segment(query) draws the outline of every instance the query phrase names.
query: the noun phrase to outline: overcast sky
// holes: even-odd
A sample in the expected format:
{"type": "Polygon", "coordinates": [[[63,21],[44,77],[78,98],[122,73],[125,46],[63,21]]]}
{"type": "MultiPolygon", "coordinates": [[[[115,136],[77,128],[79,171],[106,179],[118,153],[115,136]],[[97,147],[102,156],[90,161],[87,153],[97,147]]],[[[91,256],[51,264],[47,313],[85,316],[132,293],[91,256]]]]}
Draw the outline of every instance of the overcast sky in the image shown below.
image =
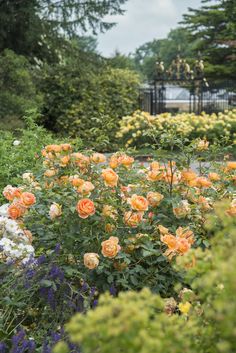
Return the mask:
{"type": "Polygon", "coordinates": [[[154,39],[165,38],[169,31],[177,26],[182,17],[182,14],[187,12],[188,7],[199,8],[202,0],[128,0],[126,4],[122,7],[127,10],[123,16],[114,16],[110,19],[118,24],[115,27],[104,34],[99,34],[98,39],[98,50],[105,56],[110,56],[117,50],[123,53],[127,54],[134,51],[138,47],[143,44],[154,39]]]}

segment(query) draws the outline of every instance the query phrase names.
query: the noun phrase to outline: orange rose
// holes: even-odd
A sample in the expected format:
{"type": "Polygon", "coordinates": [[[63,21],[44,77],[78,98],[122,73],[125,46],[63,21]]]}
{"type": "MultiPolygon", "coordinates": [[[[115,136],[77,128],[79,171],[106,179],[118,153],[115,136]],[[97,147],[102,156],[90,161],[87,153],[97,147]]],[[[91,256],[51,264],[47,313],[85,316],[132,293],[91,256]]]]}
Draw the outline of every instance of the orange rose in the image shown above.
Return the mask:
{"type": "Polygon", "coordinates": [[[105,225],[105,232],[110,233],[112,233],[115,229],[116,228],[115,225],[108,223],[105,225]]]}
{"type": "Polygon", "coordinates": [[[158,225],[157,227],[161,234],[164,235],[162,234],[166,235],[164,234],[169,234],[169,232],[168,228],[165,227],[161,225],[158,225]]]}
{"type": "Polygon", "coordinates": [[[22,205],[18,203],[14,203],[10,205],[8,209],[8,214],[10,218],[14,219],[14,220],[19,218],[25,213],[26,209],[27,208],[22,207],[22,205]]]}
{"type": "Polygon", "coordinates": [[[194,184],[196,177],[197,179],[197,174],[191,170],[190,169],[188,170],[182,171],[181,174],[181,180],[191,186],[195,186],[194,184]]]}
{"type": "Polygon", "coordinates": [[[63,144],[60,145],[62,150],[64,151],[68,151],[72,149],[71,145],[67,143],[63,144]]]}
{"type": "Polygon", "coordinates": [[[179,238],[177,241],[177,250],[180,254],[184,254],[185,253],[190,249],[190,245],[188,241],[186,240],[188,239],[183,238],[179,238]]]}
{"type": "Polygon", "coordinates": [[[46,151],[49,152],[53,152],[57,153],[61,152],[61,146],[59,145],[54,144],[52,145],[47,145],[45,148],[46,151]]]}
{"type": "Polygon", "coordinates": [[[44,176],[48,177],[52,177],[56,175],[58,171],[55,169],[48,169],[44,172],[44,176]]]}
{"type": "Polygon", "coordinates": [[[133,194],[129,200],[129,202],[133,210],[140,211],[144,211],[148,210],[148,200],[142,196],[141,196],[134,194],[134,196],[133,194]]]}
{"type": "Polygon", "coordinates": [[[117,168],[119,164],[118,159],[119,158],[115,155],[112,155],[109,162],[110,167],[113,169],[117,168]]]}
{"type": "Polygon", "coordinates": [[[219,174],[212,172],[211,174],[210,172],[208,176],[209,180],[214,181],[219,181],[221,179],[219,175],[219,174]]]}
{"type": "Polygon", "coordinates": [[[173,251],[177,249],[177,239],[174,235],[170,234],[164,234],[166,235],[161,235],[161,241],[168,246],[169,249],[173,251]]]}
{"type": "Polygon", "coordinates": [[[78,187],[77,192],[78,192],[85,195],[90,195],[91,191],[93,191],[95,189],[94,185],[90,182],[88,181],[84,181],[86,182],[82,182],[84,183],[78,187]]]}
{"type": "Polygon", "coordinates": [[[94,153],[90,158],[90,160],[96,164],[102,163],[106,162],[106,156],[104,154],[98,153],[94,153]]]}
{"type": "Polygon", "coordinates": [[[29,207],[35,203],[36,201],[35,195],[31,193],[27,192],[23,192],[20,199],[21,204],[26,207],[29,207]]]}
{"type": "Polygon", "coordinates": [[[178,207],[173,208],[173,212],[176,217],[176,218],[180,219],[178,218],[183,218],[187,216],[189,213],[190,215],[191,209],[187,200],[183,200],[179,203],[178,207]]]}
{"type": "Polygon", "coordinates": [[[164,197],[163,195],[157,192],[149,192],[147,195],[147,199],[150,205],[150,206],[155,207],[157,207],[161,202],[164,197]]]}
{"type": "Polygon", "coordinates": [[[201,195],[195,202],[200,205],[200,206],[202,209],[202,210],[206,211],[212,208],[209,203],[207,199],[203,196],[201,195]]]}
{"type": "Polygon", "coordinates": [[[60,158],[60,166],[64,167],[67,166],[70,160],[70,156],[68,155],[65,156],[60,158]]]}
{"type": "Polygon", "coordinates": [[[178,229],[176,231],[176,236],[179,238],[177,239],[182,238],[183,238],[187,240],[190,245],[192,245],[194,242],[194,236],[192,231],[187,228],[178,227],[178,229]]]}
{"type": "Polygon", "coordinates": [[[147,180],[155,182],[154,181],[162,180],[160,179],[162,179],[164,175],[163,171],[161,171],[158,169],[154,169],[149,171],[147,176],[147,180]]]}
{"type": "Polygon", "coordinates": [[[117,237],[111,236],[108,240],[104,241],[101,243],[102,247],[102,253],[104,257],[114,258],[117,255],[121,248],[119,244],[119,240],[117,237]]]}
{"type": "Polygon", "coordinates": [[[227,172],[228,171],[235,170],[236,168],[236,162],[232,161],[231,162],[227,162],[225,171],[227,172]]]}
{"type": "Polygon", "coordinates": [[[152,161],[154,162],[150,163],[150,170],[158,170],[160,167],[159,163],[156,161],[152,161]]]}
{"type": "Polygon", "coordinates": [[[95,207],[93,201],[89,200],[91,199],[84,198],[86,199],[81,199],[77,204],[76,208],[79,215],[79,217],[84,219],[94,214],[95,212],[95,207]]]}
{"type": "Polygon", "coordinates": [[[117,210],[113,207],[110,205],[105,205],[103,206],[102,215],[105,217],[109,217],[115,219],[117,216],[117,210]]]}
{"type": "Polygon", "coordinates": [[[196,179],[196,183],[197,187],[203,188],[207,188],[212,186],[212,184],[210,180],[209,180],[205,177],[199,177],[197,178],[196,179]]]}
{"type": "Polygon", "coordinates": [[[124,220],[125,224],[126,224],[131,227],[137,227],[141,222],[143,217],[143,213],[141,212],[137,212],[127,211],[129,212],[125,212],[124,216],[124,220]]]}
{"type": "Polygon", "coordinates": [[[102,172],[102,176],[106,185],[112,187],[117,186],[118,181],[119,177],[113,170],[113,169],[108,168],[110,169],[104,169],[102,172]]]}
{"type": "Polygon", "coordinates": [[[76,165],[83,169],[85,169],[89,166],[90,162],[90,161],[89,157],[86,156],[81,153],[77,152],[78,153],[73,153],[72,156],[74,160],[76,165]]]}
{"type": "Polygon", "coordinates": [[[80,187],[84,182],[84,180],[75,175],[75,176],[70,177],[69,180],[74,187],[80,187]]]}
{"type": "Polygon", "coordinates": [[[134,158],[126,155],[125,154],[121,156],[118,159],[118,163],[123,165],[128,168],[133,164],[134,160],[134,158]]]}
{"type": "Polygon", "coordinates": [[[96,253],[85,253],[84,256],[84,263],[85,267],[86,267],[91,270],[96,268],[97,266],[98,268],[99,262],[99,255],[96,253]]]}
{"type": "Polygon", "coordinates": [[[22,193],[21,189],[14,187],[10,186],[12,185],[8,185],[4,188],[3,193],[3,195],[8,201],[12,201],[16,198],[20,198],[20,197],[22,193]]]}

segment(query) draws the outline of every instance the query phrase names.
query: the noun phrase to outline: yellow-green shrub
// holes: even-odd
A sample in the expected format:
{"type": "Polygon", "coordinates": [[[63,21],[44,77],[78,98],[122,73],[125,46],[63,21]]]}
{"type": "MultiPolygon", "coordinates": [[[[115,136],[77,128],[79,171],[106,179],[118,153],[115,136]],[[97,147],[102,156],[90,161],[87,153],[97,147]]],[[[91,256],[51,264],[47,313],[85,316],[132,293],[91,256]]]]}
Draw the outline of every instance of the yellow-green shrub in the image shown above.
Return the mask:
{"type": "Polygon", "coordinates": [[[133,146],[139,146],[146,143],[158,143],[162,134],[168,132],[170,132],[180,137],[184,137],[190,140],[197,138],[205,138],[211,142],[220,138],[227,138],[230,143],[235,142],[236,138],[236,109],[232,110],[210,115],[203,112],[201,115],[196,115],[192,113],[186,113],[178,114],[174,116],[169,113],[164,113],[159,115],[153,116],[146,112],[137,111],[132,115],[123,117],[120,123],[120,129],[116,135],[118,139],[126,145],[126,147],[133,146]]]}

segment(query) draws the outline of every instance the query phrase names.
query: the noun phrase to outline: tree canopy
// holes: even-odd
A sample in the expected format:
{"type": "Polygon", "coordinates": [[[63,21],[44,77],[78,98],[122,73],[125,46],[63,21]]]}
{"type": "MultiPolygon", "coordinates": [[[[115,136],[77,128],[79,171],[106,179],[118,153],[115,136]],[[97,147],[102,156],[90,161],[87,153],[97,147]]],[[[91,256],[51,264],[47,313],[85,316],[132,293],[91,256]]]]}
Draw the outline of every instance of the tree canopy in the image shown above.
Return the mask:
{"type": "Polygon", "coordinates": [[[186,26],[190,34],[190,40],[197,40],[197,45],[196,50],[200,51],[207,63],[206,69],[209,77],[213,77],[217,79],[236,79],[236,67],[235,63],[236,57],[236,42],[235,38],[236,34],[236,4],[235,0],[219,0],[215,1],[209,0],[202,0],[202,7],[199,9],[189,9],[189,13],[184,15],[184,19],[182,23],[186,26]]]}

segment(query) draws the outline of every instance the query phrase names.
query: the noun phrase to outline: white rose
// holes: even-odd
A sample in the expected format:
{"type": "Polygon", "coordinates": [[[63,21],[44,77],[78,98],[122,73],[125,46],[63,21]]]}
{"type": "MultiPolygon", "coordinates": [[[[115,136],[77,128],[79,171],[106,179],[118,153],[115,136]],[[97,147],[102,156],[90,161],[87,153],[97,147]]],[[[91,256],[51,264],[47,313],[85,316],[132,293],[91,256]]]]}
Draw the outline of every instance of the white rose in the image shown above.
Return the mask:
{"type": "Polygon", "coordinates": [[[54,203],[50,206],[49,215],[52,220],[56,218],[57,217],[61,216],[62,212],[61,207],[62,209],[62,206],[56,203],[54,203]]]}
{"type": "Polygon", "coordinates": [[[14,140],[13,142],[13,146],[17,146],[21,144],[21,141],[17,140],[14,140]]]}

